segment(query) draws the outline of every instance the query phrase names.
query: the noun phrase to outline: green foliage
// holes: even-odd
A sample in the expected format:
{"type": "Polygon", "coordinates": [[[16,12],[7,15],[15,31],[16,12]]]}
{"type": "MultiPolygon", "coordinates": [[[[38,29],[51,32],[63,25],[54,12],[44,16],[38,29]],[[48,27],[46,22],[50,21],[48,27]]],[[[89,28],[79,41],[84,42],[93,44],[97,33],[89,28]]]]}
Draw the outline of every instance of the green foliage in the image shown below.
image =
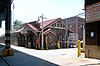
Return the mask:
{"type": "Polygon", "coordinates": [[[26,23],[23,23],[23,22],[16,19],[13,23],[13,30],[17,30],[23,27],[26,23]]]}

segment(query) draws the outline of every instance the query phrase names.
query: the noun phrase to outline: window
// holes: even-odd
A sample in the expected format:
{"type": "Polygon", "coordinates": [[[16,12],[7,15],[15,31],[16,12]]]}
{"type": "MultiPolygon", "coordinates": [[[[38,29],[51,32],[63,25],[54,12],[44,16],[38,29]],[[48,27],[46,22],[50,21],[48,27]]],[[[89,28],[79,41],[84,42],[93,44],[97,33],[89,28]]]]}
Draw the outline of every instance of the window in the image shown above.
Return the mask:
{"type": "Polygon", "coordinates": [[[62,23],[61,26],[62,27],[63,27],[62,23]]]}
{"type": "Polygon", "coordinates": [[[63,29],[65,27],[62,23],[61,26],[63,29]]]}
{"type": "Polygon", "coordinates": [[[80,25],[81,29],[83,25],[80,25]]]}
{"type": "Polygon", "coordinates": [[[79,28],[82,28],[83,26],[84,25],[80,25],[79,28]]]}
{"type": "Polygon", "coordinates": [[[60,23],[57,23],[57,27],[61,27],[60,23]]]}
{"type": "Polygon", "coordinates": [[[56,27],[56,23],[55,23],[51,26],[56,27]]]}
{"type": "Polygon", "coordinates": [[[55,22],[54,27],[56,27],[56,23],[55,22]]]}
{"type": "Polygon", "coordinates": [[[51,43],[52,41],[52,36],[49,36],[49,39],[51,43]]]}
{"type": "Polygon", "coordinates": [[[94,32],[90,32],[90,37],[94,37],[94,32]]]}
{"type": "Polygon", "coordinates": [[[68,26],[71,28],[72,28],[72,25],[68,26]]]}
{"type": "Polygon", "coordinates": [[[94,32],[90,32],[90,39],[93,40],[94,38],[94,32]]]}

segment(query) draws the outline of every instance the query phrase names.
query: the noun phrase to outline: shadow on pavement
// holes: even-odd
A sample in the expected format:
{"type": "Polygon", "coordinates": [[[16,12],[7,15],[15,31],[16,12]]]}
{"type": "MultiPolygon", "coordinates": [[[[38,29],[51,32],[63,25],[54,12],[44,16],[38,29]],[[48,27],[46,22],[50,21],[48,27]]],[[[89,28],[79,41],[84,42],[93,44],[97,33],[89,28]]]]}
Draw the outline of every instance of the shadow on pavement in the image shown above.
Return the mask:
{"type": "MultiPolygon", "coordinates": [[[[6,57],[7,62],[10,64],[10,66],[59,66],[59,65],[47,61],[34,56],[32,56],[21,52],[16,50],[14,50],[14,56],[9,56],[9,57],[6,57]]],[[[4,66],[4,65],[2,65],[2,63],[0,63],[0,66],[4,66]]],[[[1,53],[1,50],[0,50],[0,53],[1,53]]],[[[1,47],[0,48],[1,49],[1,47]]],[[[4,63],[3,63],[4,64],[4,63]]]]}
{"type": "Polygon", "coordinates": [[[100,63],[92,63],[94,64],[90,64],[80,65],[81,66],[96,66],[94,65],[100,66],[100,63]]]}

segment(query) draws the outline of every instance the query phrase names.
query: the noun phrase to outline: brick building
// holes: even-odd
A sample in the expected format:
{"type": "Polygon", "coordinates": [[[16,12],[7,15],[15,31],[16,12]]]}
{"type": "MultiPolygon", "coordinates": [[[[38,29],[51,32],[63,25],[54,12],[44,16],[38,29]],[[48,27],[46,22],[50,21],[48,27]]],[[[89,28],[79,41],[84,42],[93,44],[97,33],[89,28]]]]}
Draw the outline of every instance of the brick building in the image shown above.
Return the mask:
{"type": "Polygon", "coordinates": [[[69,18],[63,19],[66,24],[72,31],[70,32],[77,33],[78,33],[78,38],[79,40],[83,40],[83,29],[85,25],[85,21],[84,18],[76,17],[71,17],[69,18]],[[76,28],[76,26],[77,26],[77,27],[76,28]]]}

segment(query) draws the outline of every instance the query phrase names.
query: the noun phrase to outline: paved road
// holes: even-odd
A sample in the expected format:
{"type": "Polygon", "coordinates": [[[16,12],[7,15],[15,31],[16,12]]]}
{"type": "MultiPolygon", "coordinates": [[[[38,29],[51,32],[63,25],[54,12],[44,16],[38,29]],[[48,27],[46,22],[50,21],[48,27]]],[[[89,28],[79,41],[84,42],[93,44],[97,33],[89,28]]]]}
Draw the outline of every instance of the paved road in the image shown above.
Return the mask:
{"type": "MultiPolygon", "coordinates": [[[[14,53],[15,51],[14,56],[10,56],[6,58],[2,58],[1,56],[0,60],[0,66],[58,66],[58,65],[48,61],[42,59],[37,57],[33,56],[30,55],[19,51],[15,49],[14,51],[14,53]],[[5,63],[5,61],[6,61],[6,62],[5,63]]],[[[0,46],[0,51],[2,51],[2,50],[4,47],[0,45],[1,47],[0,46]]],[[[21,50],[19,49],[23,50],[22,49],[17,47],[17,49],[21,50]]],[[[30,51],[29,48],[28,50],[30,51]]],[[[2,52],[0,52],[0,53],[1,53],[2,52]]]]}
{"type": "MultiPolygon", "coordinates": [[[[84,58],[84,53],[83,54],[82,53],[80,57],[77,57],[77,48],[69,48],[69,49],[68,48],[65,48],[65,49],[53,49],[53,50],[35,50],[35,49],[28,49],[28,48],[24,48],[24,47],[18,47],[18,46],[10,46],[15,49],[14,52],[15,52],[15,55],[10,57],[7,57],[7,59],[11,66],[12,65],[12,66],[21,66],[24,65],[24,66],[100,66],[100,60],[97,60],[97,59],[88,59],[88,58],[84,58]]],[[[1,62],[0,64],[2,64],[1,62]]],[[[0,66],[2,66],[2,65],[0,65],[0,66]]],[[[6,66],[6,65],[5,66],[6,66]]]]}

